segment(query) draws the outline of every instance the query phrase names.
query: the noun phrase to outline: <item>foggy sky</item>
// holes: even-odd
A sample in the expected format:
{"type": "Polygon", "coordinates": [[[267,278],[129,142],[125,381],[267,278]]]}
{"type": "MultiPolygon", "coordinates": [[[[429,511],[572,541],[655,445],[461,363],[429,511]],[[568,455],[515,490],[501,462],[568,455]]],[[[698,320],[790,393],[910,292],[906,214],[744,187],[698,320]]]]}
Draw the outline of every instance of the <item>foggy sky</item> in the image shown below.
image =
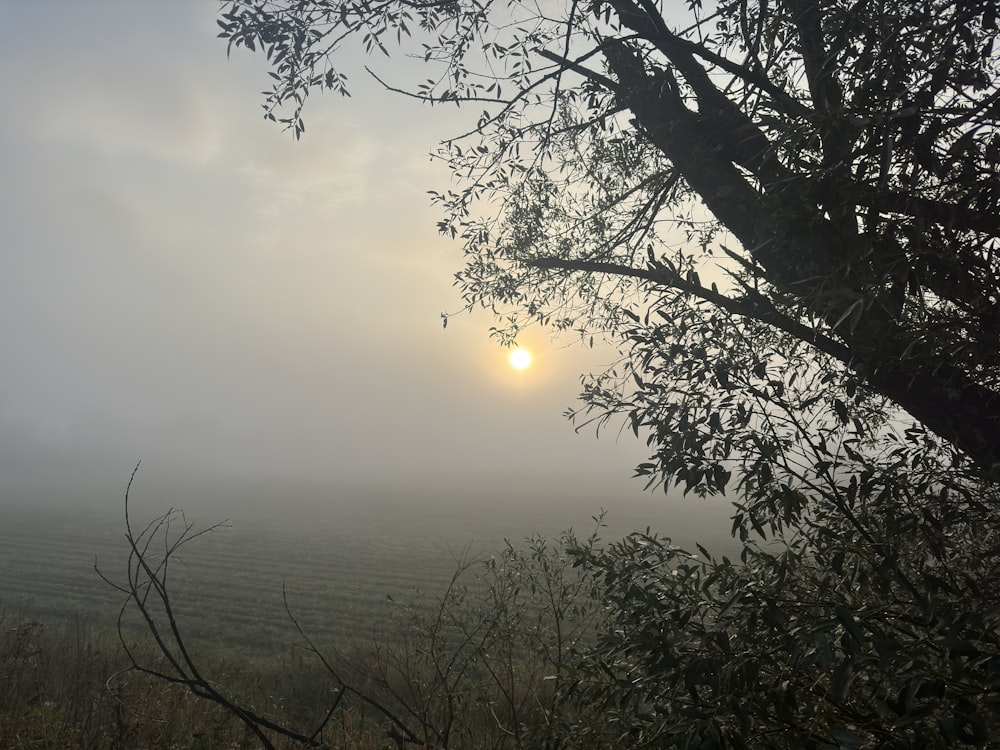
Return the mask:
{"type": "Polygon", "coordinates": [[[242,53],[227,61],[224,41],[216,39],[215,2],[0,0],[0,229],[3,233],[0,281],[0,503],[118,497],[136,460],[142,459],[145,486],[199,488],[244,485],[377,488],[421,492],[444,488],[473,496],[489,487],[522,496],[600,499],[609,508],[639,496],[642,484],[629,476],[646,451],[632,436],[576,434],[561,412],[574,403],[579,375],[609,362],[613,352],[550,342],[541,331],[525,336],[537,364],[522,374],[509,369],[504,351],[488,338],[489,315],[458,315],[443,332],[439,314],[462,306],[450,280],[462,261],[460,244],[438,237],[427,191],[449,185],[449,175],[426,156],[435,142],[455,133],[463,118],[382,92],[357,69],[351,99],[318,95],[306,109],[307,134],[298,142],[262,117],[260,91],[268,86],[262,59],[242,53]]]}

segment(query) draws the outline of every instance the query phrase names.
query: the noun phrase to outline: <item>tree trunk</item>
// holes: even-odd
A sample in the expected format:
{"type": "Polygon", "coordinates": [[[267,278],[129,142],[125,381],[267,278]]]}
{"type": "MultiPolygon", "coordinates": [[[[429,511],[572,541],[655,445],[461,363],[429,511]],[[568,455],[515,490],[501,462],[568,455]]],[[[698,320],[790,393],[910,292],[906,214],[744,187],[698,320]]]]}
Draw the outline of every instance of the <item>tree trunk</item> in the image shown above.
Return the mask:
{"type": "Polygon", "coordinates": [[[815,187],[808,177],[788,174],[765,155],[756,127],[734,145],[734,129],[718,125],[734,122],[730,111],[706,111],[705,101],[718,102],[714,96],[698,97],[701,110],[693,113],[685,104],[669,72],[648,73],[637,55],[622,42],[613,42],[604,47],[611,70],[619,81],[618,100],[634,114],[635,124],[675,166],[716,217],[740,241],[774,287],[802,303],[804,309],[823,318],[853,354],[848,364],[871,388],[895,402],[923,424],[969,456],[989,477],[1000,478],[1000,394],[978,383],[947,357],[934,351],[901,320],[863,290],[860,269],[852,269],[851,260],[860,256],[858,244],[867,242],[854,228],[836,226],[814,199],[815,187]],[[843,322],[846,298],[865,302],[860,318],[843,322]],[[734,154],[743,169],[750,163],[759,167],[760,189],[749,182],[733,161],[734,154]],[[766,176],[780,177],[781,183],[767,183],[766,176]]]}

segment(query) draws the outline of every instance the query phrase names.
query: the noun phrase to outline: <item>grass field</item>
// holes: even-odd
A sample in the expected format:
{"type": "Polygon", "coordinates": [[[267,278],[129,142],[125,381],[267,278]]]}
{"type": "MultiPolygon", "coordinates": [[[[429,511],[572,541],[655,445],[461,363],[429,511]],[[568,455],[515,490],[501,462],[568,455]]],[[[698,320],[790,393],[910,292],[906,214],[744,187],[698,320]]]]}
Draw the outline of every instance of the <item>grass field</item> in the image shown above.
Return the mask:
{"type": "MultiPolygon", "coordinates": [[[[230,513],[233,522],[183,548],[170,567],[171,595],[187,642],[213,676],[270,715],[310,724],[322,710],[325,674],[296,644],[303,643],[284,610],[282,588],[301,626],[324,648],[368,660],[375,632],[383,648],[393,636],[390,616],[422,591],[434,602],[464,556],[486,559],[503,547],[503,539],[522,540],[536,532],[553,537],[571,525],[585,535],[593,528],[592,509],[547,505],[414,503],[384,502],[326,504],[309,512],[257,514],[230,513]]],[[[94,560],[111,580],[123,577],[127,552],[122,517],[113,511],[50,510],[5,508],[0,533],[0,658],[8,678],[0,706],[0,748],[140,747],[161,748],[255,747],[255,742],[238,722],[204,701],[194,700],[185,690],[137,675],[118,673],[126,664],[113,627],[123,598],[97,577],[94,560]]],[[[340,711],[325,735],[333,747],[362,749],[388,746],[379,720],[353,710],[340,711]]],[[[614,512],[602,536],[609,540],[645,524],[656,525],[657,517],[614,512]]],[[[149,638],[134,619],[125,630],[140,648],[148,648],[149,638]]],[[[538,690],[544,673],[526,669],[519,677],[525,689],[538,690]]],[[[166,509],[133,508],[136,526],[166,509]]],[[[225,517],[217,512],[202,511],[195,526],[203,528],[225,517]]],[[[728,543],[725,526],[715,531],[713,548],[723,552],[728,543]]],[[[676,521],[656,505],[661,528],[676,521]]],[[[694,541],[689,518],[676,524],[694,541]]],[[[505,747],[502,735],[494,746],[505,747]]]]}
{"type": "MultiPolygon", "coordinates": [[[[127,663],[115,638],[80,621],[49,627],[16,615],[0,614],[0,748],[7,750],[206,750],[261,747],[258,741],[235,717],[211,703],[197,698],[184,688],[125,670],[127,663]]],[[[230,696],[268,716],[285,723],[315,722],[328,695],[313,665],[303,663],[300,655],[284,652],[261,658],[234,661],[218,655],[204,661],[211,674],[224,681],[230,696]]],[[[381,723],[362,714],[343,714],[329,724],[323,737],[333,747],[348,750],[372,750],[385,747],[381,723]]],[[[301,745],[272,737],[275,747],[283,750],[301,745]]]]}
{"type": "MultiPolygon", "coordinates": [[[[285,723],[315,722],[327,697],[322,669],[294,646],[301,642],[284,610],[282,586],[301,623],[318,642],[342,650],[364,649],[378,623],[387,620],[393,600],[408,601],[417,589],[438,590],[456,565],[445,536],[429,534],[422,524],[388,522],[384,514],[341,513],[342,524],[285,524],[244,522],[223,527],[191,544],[172,562],[171,590],[185,638],[205,670],[240,700],[285,723]]],[[[191,696],[185,689],[122,670],[129,666],[114,627],[123,596],[101,581],[94,568],[95,561],[110,579],[122,579],[127,551],[121,518],[112,514],[38,511],[24,508],[5,511],[0,529],[0,742],[1,750],[89,748],[229,748],[258,746],[242,725],[219,708],[191,696]]],[[[347,713],[326,733],[333,746],[362,750],[384,746],[384,731],[362,713],[353,718],[347,713]]],[[[126,636],[149,655],[149,636],[133,616],[126,621],[126,636]]],[[[214,514],[198,526],[210,525],[220,517],[214,514]]]]}
{"type": "MultiPolygon", "coordinates": [[[[459,505],[389,501],[348,502],[332,500],[328,505],[294,513],[229,513],[230,524],[186,547],[178,559],[171,586],[190,636],[212,643],[238,643],[245,647],[273,648],[293,637],[280,595],[284,584],[293,610],[311,632],[332,639],[366,638],[372,626],[390,610],[389,598],[407,598],[417,589],[433,592],[447,580],[461,555],[490,556],[509,538],[516,543],[535,533],[553,536],[571,526],[588,532],[600,507],[495,504],[459,505]]],[[[117,508],[51,511],[16,507],[3,509],[0,527],[0,607],[54,625],[81,617],[97,627],[112,625],[122,598],[97,577],[95,563],[113,580],[123,575],[125,558],[124,521],[117,508]]],[[[690,518],[675,522],[668,507],[650,503],[611,511],[604,537],[610,539],[658,520],[662,529],[681,526],[674,538],[684,543],[695,541],[690,518]]],[[[188,518],[202,528],[227,518],[217,511],[188,507],[188,518]]],[[[718,550],[730,545],[724,524],[697,538],[718,550]]],[[[138,508],[134,522],[146,522],[166,508],[138,508]]]]}

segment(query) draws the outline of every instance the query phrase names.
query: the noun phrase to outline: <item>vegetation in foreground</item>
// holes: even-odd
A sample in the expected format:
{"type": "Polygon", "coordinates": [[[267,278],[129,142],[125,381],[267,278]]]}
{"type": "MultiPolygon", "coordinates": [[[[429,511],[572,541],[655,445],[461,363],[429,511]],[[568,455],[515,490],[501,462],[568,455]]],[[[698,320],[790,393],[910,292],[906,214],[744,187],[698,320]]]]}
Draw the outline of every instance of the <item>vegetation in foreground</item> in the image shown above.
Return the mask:
{"type": "MultiPolygon", "coordinates": [[[[117,633],[98,635],[82,625],[52,632],[23,617],[6,617],[0,649],[0,663],[11,676],[0,701],[0,748],[288,748],[306,745],[336,748],[463,747],[490,748],[552,748],[564,746],[570,737],[586,738],[591,748],[607,747],[600,717],[585,714],[581,700],[573,696],[578,656],[594,643],[601,608],[586,576],[571,566],[570,550],[594,547],[596,535],[580,544],[570,532],[554,542],[535,537],[519,548],[510,544],[490,559],[459,559],[451,581],[441,592],[420,594],[395,606],[393,617],[376,627],[369,642],[343,650],[317,642],[300,628],[298,644],[265,653],[259,661],[232,644],[225,659],[182,634],[165,581],[185,544],[201,536],[177,513],[153,523],[137,535],[130,577],[120,588],[139,594],[126,603],[117,633]]],[[[289,603],[288,616],[299,627],[289,603]]]]}
{"type": "MultiPolygon", "coordinates": [[[[366,645],[340,649],[298,629],[298,641],[263,654],[223,658],[200,642],[186,638],[177,618],[169,573],[201,533],[173,512],[133,533],[127,578],[114,584],[126,595],[118,632],[99,634],[81,625],[50,632],[25,618],[6,617],[0,637],[0,748],[491,748],[761,748],[990,747],[997,743],[999,674],[995,555],[970,556],[948,569],[914,545],[908,555],[901,547],[892,566],[871,557],[866,544],[833,539],[824,559],[806,536],[764,545],[746,539],[740,560],[688,552],[647,531],[613,543],[565,534],[558,540],[533,539],[483,560],[461,560],[445,590],[399,603],[366,645]]],[[[973,537],[996,543],[991,532],[964,529],[966,546],[973,537]]],[[[296,628],[294,605],[286,600],[288,616],[296,628]]],[[[959,541],[960,524],[948,521],[959,541]]]]}
{"type": "Polygon", "coordinates": [[[309,711],[287,712],[288,702],[258,704],[232,690],[239,681],[214,674],[177,626],[168,573],[183,548],[203,534],[172,513],[128,535],[132,549],[126,581],[116,584],[128,600],[122,611],[123,634],[135,614],[146,630],[142,650],[126,635],[129,669],[181,687],[236,716],[260,746],[344,747],[338,726],[360,726],[390,747],[477,748],[915,748],[991,747],[1000,742],[1000,592],[997,588],[997,522],[989,512],[997,497],[958,485],[938,487],[934,493],[896,477],[871,475],[866,481],[881,488],[879,504],[852,500],[865,530],[882,529],[894,546],[876,548],[844,522],[840,506],[806,513],[790,498],[781,518],[795,518],[794,532],[744,539],[740,559],[717,558],[704,548],[689,552],[648,531],[611,543],[565,535],[556,543],[535,539],[523,550],[512,546],[483,564],[461,563],[443,595],[403,606],[367,650],[346,655],[312,640],[286,608],[301,637],[297,679],[306,677],[309,711]]]}
{"type": "MultiPolygon", "coordinates": [[[[188,750],[246,747],[250,736],[243,725],[219,706],[199,700],[182,687],[163,682],[130,671],[116,637],[79,622],[53,629],[21,616],[8,614],[0,619],[0,746],[6,750],[62,750],[79,749],[124,750],[171,748],[188,750]]],[[[254,701],[266,700],[260,685],[281,685],[281,666],[276,658],[252,680],[245,670],[238,682],[254,701]]],[[[350,733],[355,744],[341,743],[340,747],[376,747],[362,742],[363,733],[350,733]]],[[[234,673],[220,662],[218,673],[234,673]]]]}

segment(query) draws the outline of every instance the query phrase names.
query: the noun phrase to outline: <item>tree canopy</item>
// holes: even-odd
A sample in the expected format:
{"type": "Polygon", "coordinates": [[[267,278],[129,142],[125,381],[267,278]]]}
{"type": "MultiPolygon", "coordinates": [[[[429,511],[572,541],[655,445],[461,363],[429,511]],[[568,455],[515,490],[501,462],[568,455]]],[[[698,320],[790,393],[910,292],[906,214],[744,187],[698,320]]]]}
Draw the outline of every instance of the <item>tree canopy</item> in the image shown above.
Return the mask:
{"type": "Polygon", "coordinates": [[[600,580],[611,608],[593,677],[632,746],[709,747],[949,746],[1000,741],[1000,603],[996,589],[1000,460],[1000,58],[995,0],[793,0],[671,4],[649,0],[530,2],[522,0],[228,0],[218,22],[230,46],[264,51],[273,68],[265,115],[302,135],[304,104],[314,90],[349,93],[342,57],[361,46],[373,58],[399,53],[419,60],[425,82],[397,81],[373,68],[375,83],[433,103],[482,107],[475,129],[442,144],[457,184],[432,196],[443,210],[440,230],[462,242],[465,261],[455,278],[466,303],[496,312],[501,341],[534,323],[582,337],[603,336],[618,344],[622,356],[608,371],[585,378],[581,407],[571,415],[582,423],[623,424],[648,440],[651,457],[637,469],[649,482],[700,494],[735,493],[734,533],[745,544],[741,563],[689,554],[648,533],[605,549],[581,551],[577,563],[600,580]]]}
{"type": "MultiPolygon", "coordinates": [[[[622,335],[644,349],[664,336],[682,347],[693,330],[665,330],[688,318],[716,321],[716,344],[700,359],[723,390],[751,368],[723,351],[727,330],[768,331],[772,349],[805,345],[822,369],[847,373],[868,392],[888,398],[991,474],[1000,462],[1000,399],[998,395],[998,177],[996,7],[994,2],[722,2],[710,10],[690,1],[686,10],[635,0],[588,3],[236,0],[226,4],[219,24],[230,45],[262,49],[274,66],[266,113],[301,134],[305,97],[318,87],[348,93],[337,53],[359,40],[367,51],[401,51],[426,63],[428,79],[408,92],[431,103],[456,102],[485,107],[475,131],[448,142],[442,153],[460,180],[459,189],[435,194],[446,213],[440,228],[464,242],[466,266],[456,277],[469,305],[485,305],[504,316],[507,334],[535,320],[564,329],[622,335]]],[[[652,394],[654,382],[619,387],[619,406],[652,394]]],[[[667,350],[671,377],[690,369],[690,357],[667,350]]],[[[648,422],[641,408],[631,418],[648,422]]]]}

